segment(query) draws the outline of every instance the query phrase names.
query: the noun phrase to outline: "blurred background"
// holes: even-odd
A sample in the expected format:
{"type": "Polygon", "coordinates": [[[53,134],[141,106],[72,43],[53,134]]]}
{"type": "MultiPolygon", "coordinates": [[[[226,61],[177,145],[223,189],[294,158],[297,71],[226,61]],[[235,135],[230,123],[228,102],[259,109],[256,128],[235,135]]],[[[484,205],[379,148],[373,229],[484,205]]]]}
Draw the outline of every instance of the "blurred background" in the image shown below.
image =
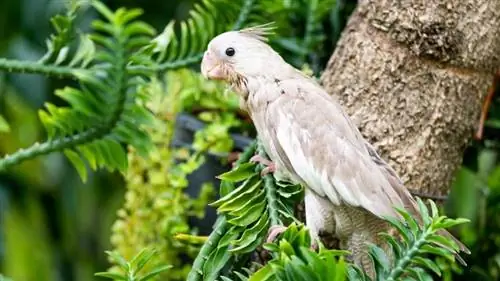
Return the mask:
{"type": "MultiPolygon", "coordinates": [[[[87,183],[83,184],[74,169],[62,154],[54,153],[49,155],[25,162],[6,173],[0,174],[0,272],[18,281],[43,280],[95,280],[94,272],[106,270],[108,265],[104,251],[111,248],[110,241],[111,227],[116,217],[116,211],[123,204],[124,182],[120,174],[111,174],[104,171],[92,174],[87,183]]],[[[498,89],[488,115],[483,140],[471,142],[464,157],[464,164],[458,172],[446,208],[448,215],[470,218],[472,222],[458,230],[460,237],[471,249],[473,254],[466,259],[470,267],[462,273],[456,273],[448,280],[500,280],[500,176],[500,93],[498,89]]],[[[5,132],[0,119],[0,155],[5,154],[45,139],[44,131],[38,119],[37,111],[47,101],[60,104],[53,94],[54,90],[68,83],[64,80],[50,79],[37,75],[0,73],[0,115],[4,116],[10,126],[10,132],[5,132]]],[[[49,22],[50,17],[64,9],[64,2],[60,0],[1,0],[0,5],[0,57],[24,60],[36,60],[45,53],[45,40],[53,31],[49,22]]],[[[113,9],[121,6],[142,8],[146,12],[142,19],[161,31],[171,19],[185,19],[195,0],[171,0],[167,1],[147,0],[103,1],[113,9]]],[[[337,1],[337,9],[333,9],[324,18],[326,40],[321,41],[323,53],[307,59],[315,72],[323,67],[334,48],[335,43],[349,13],[356,1],[337,1]]],[[[79,21],[79,28],[86,29],[96,14],[89,10],[79,21]]],[[[300,32],[301,24],[290,26],[290,30],[300,32]]],[[[291,43],[283,41],[284,50],[291,43]]],[[[294,60],[291,52],[286,59],[294,60]]]]}

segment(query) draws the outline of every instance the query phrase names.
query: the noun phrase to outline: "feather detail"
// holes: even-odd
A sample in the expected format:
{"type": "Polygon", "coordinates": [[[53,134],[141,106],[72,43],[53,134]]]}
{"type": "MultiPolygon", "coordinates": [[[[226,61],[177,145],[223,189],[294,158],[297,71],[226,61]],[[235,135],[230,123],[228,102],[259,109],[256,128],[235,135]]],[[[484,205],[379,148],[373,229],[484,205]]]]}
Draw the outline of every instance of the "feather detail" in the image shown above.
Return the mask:
{"type": "MultiPolygon", "coordinates": [[[[361,207],[379,217],[388,215],[399,217],[393,208],[394,206],[403,207],[403,200],[386,177],[372,160],[364,147],[363,140],[356,128],[348,121],[339,105],[333,102],[326,93],[322,94],[322,88],[307,80],[289,79],[279,82],[285,94],[280,95],[273,101],[269,103],[264,117],[254,116],[260,120],[265,120],[267,124],[259,126],[263,130],[270,128],[274,131],[263,134],[270,138],[273,146],[271,156],[274,161],[280,163],[290,173],[302,183],[320,196],[326,197],[335,205],[346,204],[355,207],[361,207]]],[[[256,99],[268,97],[272,94],[263,92],[274,87],[263,87],[262,93],[256,93],[256,99]]]]}
{"type": "Polygon", "coordinates": [[[274,22],[270,22],[268,23],[254,26],[239,30],[239,33],[243,35],[251,37],[263,42],[267,42],[268,38],[267,37],[275,33],[272,31],[275,30],[276,26],[274,22]]]}

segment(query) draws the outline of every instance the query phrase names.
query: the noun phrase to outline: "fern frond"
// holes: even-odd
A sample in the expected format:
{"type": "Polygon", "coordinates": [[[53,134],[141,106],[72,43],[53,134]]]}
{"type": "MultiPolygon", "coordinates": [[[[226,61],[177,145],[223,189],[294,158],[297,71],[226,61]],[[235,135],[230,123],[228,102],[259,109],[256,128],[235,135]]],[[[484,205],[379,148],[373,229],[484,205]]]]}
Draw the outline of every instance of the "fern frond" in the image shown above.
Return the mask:
{"type": "Polygon", "coordinates": [[[28,73],[38,73],[48,76],[76,78],[78,72],[84,71],[95,57],[95,47],[93,42],[84,34],[80,34],[76,50],[72,50],[71,45],[78,36],[75,27],[75,21],[80,10],[87,6],[89,1],[71,1],[65,14],[58,14],[51,18],[51,23],[55,31],[46,41],[47,51],[38,61],[23,61],[0,58],[0,70],[11,72],[28,73]]]}
{"type": "Polygon", "coordinates": [[[177,35],[174,31],[175,25],[173,21],[168,24],[163,32],[155,39],[156,45],[155,52],[157,53],[156,60],[158,64],[154,70],[162,71],[184,67],[199,62],[201,59],[209,41],[218,34],[231,29],[238,29],[242,27],[246,21],[256,1],[252,0],[226,1],[228,0],[203,0],[201,4],[195,4],[194,8],[190,12],[190,17],[186,20],[179,23],[180,32],[177,35]]]}
{"type": "MultiPolygon", "coordinates": [[[[145,65],[151,65],[150,56],[151,48],[144,48],[137,50],[136,42],[149,42],[155,31],[145,23],[135,20],[142,12],[137,9],[127,10],[123,9],[113,12],[97,0],[91,3],[99,13],[106,18],[106,21],[97,20],[92,24],[96,32],[88,38],[101,47],[96,54],[96,59],[91,68],[73,72],[79,81],[80,88],[67,87],[56,92],[58,96],[67,102],[69,106],[59,107],[49,103],[45,105],[46,109],[39,112],[39,116],[48,134],[48,140],[41,144],[35,144],[27,149],[22,149],[0,160],[0,171],[27,159],[55,151],[63,151],[76,168],[81,177],[85,180],[86,170],[83,159],[86,159],[92,169],[106,167],[111,170],[117,169],[123,171],[128,166],[123,144],[131,144],[143,155],[147,154],[152,145],[148,135],[143,131],[143,127],[154,123],[154,117],[143,105],[148,97],[148,88],[144,86],[147,76],[132,74],[127,70],[127,65],[138,63],[145,65]]],[[[72,61],[86,63],[85,54],[72,61]]]]}
{"type": "MultiPolygon", "coordinates": [[[[369,245],[369,253],[375,265],[375,280],[380,281],[396,281],[403,277],[407,280],[416,280],[421,281],[432,280],[430,273],[440,276],[442,271],[433,258],[438,257],[444,258],[453,264],[459,252],[459,247],[450,237],[442,235],[442,231],[450,227],[467,222],[465,219],[452,219],[444,216],[440,216],[434,202],[429,199],[431,213],[419,197],[417,198],[421,219],[423,225],[418,224],[416,219],[404,209],[397,209],[398,213],[405,219],[404,222],[391,217],[385,219],[397,230],[402,240],[398,240],[390,235],[386,234],[381,234],[392,250],[388,256],[382,249],[375,245],[369,245]]],[[[354,265],[349,271],[350,280],[372,280],[357,268],[354,265]]]]}

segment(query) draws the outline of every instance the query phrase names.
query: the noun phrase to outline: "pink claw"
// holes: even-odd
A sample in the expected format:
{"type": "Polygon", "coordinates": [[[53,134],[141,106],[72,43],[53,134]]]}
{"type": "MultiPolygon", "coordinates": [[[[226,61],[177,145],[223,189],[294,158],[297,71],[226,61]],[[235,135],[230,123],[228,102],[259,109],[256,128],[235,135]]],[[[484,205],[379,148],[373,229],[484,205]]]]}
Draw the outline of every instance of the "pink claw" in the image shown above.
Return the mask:
{"type": "Polygon", "coordinates": [[[274,225],[272,226],[271,226],[268,232],[268,233],[266,241],[267,243],[271,243],[282,233],[287,229],[285,226],[279,225],[274,225]]]}
{"type": "Polygon", "coordinates": [[[261,171],[261,175],[262,177],[268,174],[269,173],[274,173],[276,170],[275,164],[273,163],[272,163],[266,167],[261,171]]]}
{"type": "Polygon", "coordinates": [[[266,166],[261,172],[261,176],[264,176],[270,173],[274,173],[276,171],[276,167],[274,163],[271,161],[265,158],[260,155],[254,155],[249,161],[253,163],[259,163],[265,166],[266,166]]]}

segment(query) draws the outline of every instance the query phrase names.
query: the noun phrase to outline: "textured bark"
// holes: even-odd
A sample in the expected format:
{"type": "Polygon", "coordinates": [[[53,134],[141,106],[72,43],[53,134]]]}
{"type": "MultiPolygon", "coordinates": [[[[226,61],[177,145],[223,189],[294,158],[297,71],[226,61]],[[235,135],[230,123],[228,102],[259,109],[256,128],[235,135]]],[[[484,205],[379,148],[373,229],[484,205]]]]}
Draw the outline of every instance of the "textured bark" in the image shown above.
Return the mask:
{"type": "Polygon", "coordinates": [[[462,160],[464,149],[472,137],[478,123],[482,100],[486,94],[494,73],[500,67],[500,0],[453,0],[445,1],[409,0],[366,0],[360,2],[349,21],[321,79],[323,84],[330,94],[336,96],[365,136],[377,149],[381,156],[395,168],[409,189],[436,196],[447,195],[453,175],[462,160]]]}

